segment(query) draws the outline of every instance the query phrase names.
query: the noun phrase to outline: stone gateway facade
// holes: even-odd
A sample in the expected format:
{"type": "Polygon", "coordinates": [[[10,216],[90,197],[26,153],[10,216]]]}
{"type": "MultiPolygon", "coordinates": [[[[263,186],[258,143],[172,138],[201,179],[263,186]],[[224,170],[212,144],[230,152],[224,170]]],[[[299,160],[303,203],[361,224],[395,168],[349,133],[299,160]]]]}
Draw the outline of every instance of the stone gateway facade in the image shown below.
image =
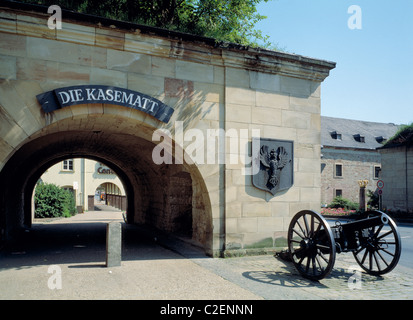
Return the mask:
{"type": "MultiPolygon", "coordinates": [[[[254,49],[228,44],[219,44],[215,40],[63,11],[61,29],[49,29],[47,7],[26,5],[21,7],[3,2],[0,12],[0,226],[2,241],[12,241],[22,229],[31,226],[31,200],[35,183],[47,168],[65,159],[81,157],[100,161],[115,171],[126,188],[128,223],[147,224],[170,233],[184,233],[204,248],[207,255],[222,256],[243,250],[281,245],[292,216],[302,209],[320,210],[320,86],[336,63],[279,52],[254,49]],[[253,186],[251,175],[258,156],[250,142],[258,136],[267,139],[290,141],[293,148],[292,168],[293,182],[291,186],[274,194],[253,186]],[[57,109],[44,109],[39,98],[47,93],[57,98],[57,109]],[[152,109],[162,104],[166,108],[159,114],[152,109]],[[101,94],[98,88],[106,88],[101,94]]],[[[269,171],[275,184],[285,150],[268,150],[269,171]]]]}

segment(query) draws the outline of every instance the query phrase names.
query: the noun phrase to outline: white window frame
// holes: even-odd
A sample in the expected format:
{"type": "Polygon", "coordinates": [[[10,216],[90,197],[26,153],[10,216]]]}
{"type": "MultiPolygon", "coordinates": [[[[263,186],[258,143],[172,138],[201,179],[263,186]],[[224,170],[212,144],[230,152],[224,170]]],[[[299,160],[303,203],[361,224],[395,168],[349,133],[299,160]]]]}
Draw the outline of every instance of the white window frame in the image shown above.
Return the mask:
{"type": "Polygon", "coordinates": [[[63,161],[62,162],[62,168],[61,170],[65,172],[73,172],[74,170],[74,159],[67,159],[63,161]],[[70,166],[72,167],[70,170],[70,166]]]}

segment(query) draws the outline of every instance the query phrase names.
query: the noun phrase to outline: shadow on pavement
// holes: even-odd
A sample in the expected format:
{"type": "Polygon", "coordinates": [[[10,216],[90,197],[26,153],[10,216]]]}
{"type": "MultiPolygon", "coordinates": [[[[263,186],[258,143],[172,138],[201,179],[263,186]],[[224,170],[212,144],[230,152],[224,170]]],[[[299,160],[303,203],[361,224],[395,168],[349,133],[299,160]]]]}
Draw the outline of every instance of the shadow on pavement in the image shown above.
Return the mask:
{"type": "Polygon", "coordinates": [[[316,286],[317,287],[324,288],[325,286],[319,282],[309,280],[302,277],[296,270],[292,263],[287,262],[280,258],[274,257],[281,270],[273,271],[248,271],[243,273],[243,276],[248,279],[259,282],[276,286],[289,287],[295,288],[312,287],[316,286]]]}
{"type": "MultiPolygon", "coordinates": [[[[273,257],[283,266],[280,266],[281,270],[273,271],[248,271],[243,273],[243,277],[254,281],[277,286],[297,288],[311,287],[316,288],[329,288],[328,282],[332,281],[342,283],[346,285],[353,279],[355,275],[354,270],[342,268],[333,268],[332,272],[327,277],[323,279],[323,283],[319,281],[312,281],[301,276],[295,268],[293,264],[279,258],[273,257]]],[[[360,276],[360,281],[363,283],[376,282],[384,280],[384,277],[370,275],[366,273],[362,272],[360,276]]]]}
{"type": "MultiPolygon", "coordinates": [[[[106,235],[107,221],[94,221],[93,217],[77,222],[34,224],[32,228],[25,231],[20,240],[0,250],[0,270],[12,268],[19,269],[32,266],[59,264],[68,264],[73,268],[106,267],[106,235]]],[[[188,245],[191,249],[186,250],[185,256],[208,257],[199,249],[193,247],[170,235],[163,234],[142,226],[130,225],[120,222],[122,226],[122,261],[140,260],[185,259],[183,255],[177,253],[181,250],[173,250],[178,246],[184,247],[188,245]]]]}

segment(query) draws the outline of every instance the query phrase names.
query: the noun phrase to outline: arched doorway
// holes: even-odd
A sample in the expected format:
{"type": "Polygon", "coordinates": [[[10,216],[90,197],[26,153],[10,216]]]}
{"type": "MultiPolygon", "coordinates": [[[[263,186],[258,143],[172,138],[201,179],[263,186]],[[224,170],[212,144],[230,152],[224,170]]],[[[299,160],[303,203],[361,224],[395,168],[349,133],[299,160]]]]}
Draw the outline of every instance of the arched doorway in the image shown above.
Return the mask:
{"type": "Polygon", "coordinates": [[[118,209],[122,211],[127,211],[127,197],[122,191],[115,183],[110,182],[106,182],[101,184],[95,189],[94,196],[94,209],[99,208],[100,205],[106,205],[118,209]]]}
{"type": "Polygon", "coordinates": [[[127,199],[125,189],[116,172],[103,163],[87,158],[68,158],[48,168],[40,177],[40,181],[46,183],[51,183],[70,191],[73,195],[78,212],[91,211],[95,210],[95,205],[100,204],[110,205],[118,209],[126,211],[127,205],[127,199]]]}
{"type": "MultiPolygon", "coordinates": [[[[31,225],[32,192],[36,183],[43,172],[52,165],[69,158],[84,157],[104,163],[116,172],[123,184],[127,197],[126,209],[128,223],[146,224],[167,232],[190,235],[204,247],[206,252],[210,253],[212,249],[212,220],[209,201],[204,182],[196,166],[183,164],[155,164],[152,159],[154,144],[151,140],[151,133],[156,129],[130,117],[130,110],[125,111],[129,116],[122,117],[118,115],[114,117],[109,114],[85,114],[56,121],[46,127],[24,143],[7,162],[0,174],[2,184],[0,188],[1,226],[3,239],[10,240],[17,236],[20,230],[31,225]]],[[[114,106],[108,108],[122,108],[114,106]]]]}

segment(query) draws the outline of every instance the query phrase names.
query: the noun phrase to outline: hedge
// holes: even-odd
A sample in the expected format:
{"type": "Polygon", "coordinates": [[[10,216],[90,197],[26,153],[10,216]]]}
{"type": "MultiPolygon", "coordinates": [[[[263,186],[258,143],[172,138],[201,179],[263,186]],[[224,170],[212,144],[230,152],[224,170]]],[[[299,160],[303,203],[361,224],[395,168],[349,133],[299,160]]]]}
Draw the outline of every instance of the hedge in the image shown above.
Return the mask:
{"type": "Polygon", "coordinates": [[[76,214],[76,209],[75,200],[71,192],[53,184],[44,183],[40,183],[36,185],[35,194],[35,218],[44,218],[65,217],[69,217],[76,214]]]}
{"type": "Polygon", "coordinates": [[[342,208],[348,210],[356,210],[359,208],[359,204],[355,202],[353,202],[347,199],[340,196],[338,196],[333,199],[333,201],[327,206],[330,208],[342,208]]]}

